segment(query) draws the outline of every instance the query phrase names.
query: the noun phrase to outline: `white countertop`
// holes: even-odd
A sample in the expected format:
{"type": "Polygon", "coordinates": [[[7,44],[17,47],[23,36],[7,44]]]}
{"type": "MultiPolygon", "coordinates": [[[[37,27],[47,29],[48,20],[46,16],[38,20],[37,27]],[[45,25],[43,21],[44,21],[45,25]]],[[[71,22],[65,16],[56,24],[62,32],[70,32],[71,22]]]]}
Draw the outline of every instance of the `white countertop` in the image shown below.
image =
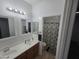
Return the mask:
{"type": "MultiPolygon", "coordinates": [[[[35,39],[31,41],[29,43],[27,43],[26,44],[23,42],[23,43],[19,44],[11,48],[10,48],[10,51],[7,53],[6,54],[3,54],[3,52],[0,52],[0,55],[4,55],[5,57],[7,57],[6,59],[13,59],[22,54],[23,52],[27,51],[29,49],[34,46],[35,44],[37,44],[39,41],[37,39],[35,39]],[[8,57],[9,56],[9,57],[8,57]]],[[[5,59],[5,58],[0,58],[0,59],[5,59]]],[[[30,53],[30,52],[29,52],[30,53]]]]}

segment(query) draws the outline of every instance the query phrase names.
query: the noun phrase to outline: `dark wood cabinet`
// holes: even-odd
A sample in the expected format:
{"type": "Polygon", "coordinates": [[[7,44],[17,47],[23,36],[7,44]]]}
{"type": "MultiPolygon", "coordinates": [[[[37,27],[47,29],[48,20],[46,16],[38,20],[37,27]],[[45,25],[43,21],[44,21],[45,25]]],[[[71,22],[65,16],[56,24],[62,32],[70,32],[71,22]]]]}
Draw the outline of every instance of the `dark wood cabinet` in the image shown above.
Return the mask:
{"type": "Polygon", "coordinates": [[[23,53],[14,59],[27,59],[27,56],[25,51],[24,53],[23,53]]]}
{"type": "Polygon", "coordinates": [[[38,55],[39,49],[39,43],[37,43],[37,44],[26,51],[14,59],[33,59],[38,55]]]}

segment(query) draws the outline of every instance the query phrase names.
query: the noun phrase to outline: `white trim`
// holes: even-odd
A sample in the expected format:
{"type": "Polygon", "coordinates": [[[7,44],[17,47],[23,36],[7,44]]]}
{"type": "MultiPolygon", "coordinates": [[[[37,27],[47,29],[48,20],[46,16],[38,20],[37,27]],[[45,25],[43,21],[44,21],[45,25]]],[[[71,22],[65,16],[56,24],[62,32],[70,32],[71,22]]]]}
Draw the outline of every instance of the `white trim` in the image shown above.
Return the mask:
{"type": "Polygon", "coordinates": [[[63,55],[63,59],[67,59],[69,50],[70,44],[72,33],[74,23],[75,19],[76,10],[77,8],[78,0],[74,0],[71,2],[73,2],[71,10],[71,15],[70,13],[69,21],[70,21],[68,25],[69,26],[68,29],[66,36],[67,37],[65,41],[64,50],[63,55]]]}
{"type": "Polygon", "coordinates": [[[67,59],[67,56],[70,42],[70,38],[73,25],[74,21],[74,17],[73,17],[75,14],[76,9],[78,0],[66,0],[64,12],[63,22],[61,32],[60,38],[59,36],[58,40],[59,40],[57,44],[57,50],[56,55],[56,59],[67,59]],[[74,5],[74,6],[73,7],[73,5],[74,5]]]}
{"type": "MultiPolygon", "coordinates": [[[[64,52],[66,39],[68,34],[68,29],[69,25],[67,24],[69,24],[71,12],[72,8],[73,0],[66,0],[65,3],[64,14],[61,27],[60,33],[58,39],[57,48],[56,55],[56,59],[67,59],[63,57],[68,57],[63,55],[65,54],[66,55],[64,52]]],[[[78,0],[76,0],[76,1],[77,1],[78,0]]],[[[75,2],[75,1],[74,0],[74,2],[75,2]]]]}

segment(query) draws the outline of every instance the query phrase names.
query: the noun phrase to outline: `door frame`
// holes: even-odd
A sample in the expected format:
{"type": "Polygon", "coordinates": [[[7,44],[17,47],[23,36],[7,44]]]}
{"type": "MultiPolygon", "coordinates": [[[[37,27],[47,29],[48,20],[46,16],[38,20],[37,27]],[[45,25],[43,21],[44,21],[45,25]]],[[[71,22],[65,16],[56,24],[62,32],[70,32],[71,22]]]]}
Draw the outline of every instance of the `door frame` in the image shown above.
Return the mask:
{"type": "Polygon", "coordinates": [[[67,59],[69,49],[71,38],[73,26],[75,18],[76,9],[77,9],[78,0],[66,0],[65,3],[64,14],[62,26],[61,33],[59,36],[60,36],[58,39],[57,48],[56,55],[56,59],[67,59]]]}

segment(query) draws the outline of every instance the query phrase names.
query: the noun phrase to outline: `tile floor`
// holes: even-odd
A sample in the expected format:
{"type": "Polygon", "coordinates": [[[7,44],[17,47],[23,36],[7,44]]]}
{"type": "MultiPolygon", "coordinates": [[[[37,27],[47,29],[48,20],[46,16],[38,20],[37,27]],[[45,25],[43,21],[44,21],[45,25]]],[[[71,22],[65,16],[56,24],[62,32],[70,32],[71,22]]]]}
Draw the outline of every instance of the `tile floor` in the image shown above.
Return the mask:
{"type": "Polygon", "coordinates": [[[38,56],[34,59],[55,59],[55,56],[52,54],[46,51],[44,51],[42,56],[38,56]]]}

